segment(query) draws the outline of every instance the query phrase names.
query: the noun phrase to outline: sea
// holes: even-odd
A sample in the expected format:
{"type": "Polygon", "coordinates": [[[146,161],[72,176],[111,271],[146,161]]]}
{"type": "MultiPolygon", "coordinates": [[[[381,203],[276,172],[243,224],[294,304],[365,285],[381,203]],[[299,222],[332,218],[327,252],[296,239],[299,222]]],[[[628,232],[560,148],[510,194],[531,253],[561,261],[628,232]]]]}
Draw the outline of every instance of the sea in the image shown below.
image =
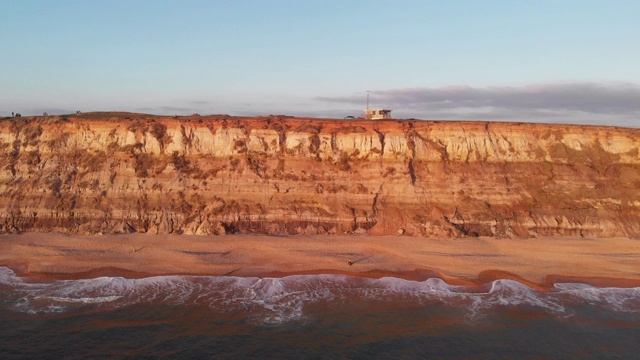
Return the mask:
{"type": "Polygon", "coordinates": [[[640,288],[596,287],[578,283],[558,283],[550,290],[538,291],[512,280],[495,280],[479,288],[451,285],[438,278],[414,281],[390,277],[375,279],[337,275],[300,275],[275,278],[220,276],[160,276],[136,279],[109,277],[74,280],[39,280],[17,276],[10,268],[0,267],[0,359],[237,359],[242,358],[293,359],[640,359],[640,288]]]}

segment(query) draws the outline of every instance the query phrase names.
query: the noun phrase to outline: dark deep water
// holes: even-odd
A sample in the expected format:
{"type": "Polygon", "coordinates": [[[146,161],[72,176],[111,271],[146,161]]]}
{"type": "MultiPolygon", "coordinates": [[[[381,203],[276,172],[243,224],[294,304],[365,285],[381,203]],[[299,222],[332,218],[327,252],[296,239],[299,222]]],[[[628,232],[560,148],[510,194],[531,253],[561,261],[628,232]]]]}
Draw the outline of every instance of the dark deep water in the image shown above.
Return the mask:
{"type": "Polygon", "coordinates": [[[640,357],[640,289],[599,288],[578,284],[558,284],[551,292],[537,292],[517,282],[502,279],[486,285],[486,291],[473,293],[462,287],[451,286],[436,278],[421,282],[390,278],[376,280],[334,275],[289,276],[281,279],[169,276],[133,280],[116,277],[76,280],[33,282],[16,277],[10,269],[0,267],[0,355],[1,359],[28,358],[303,358],[596,358],[636,359],[640,357]]]}

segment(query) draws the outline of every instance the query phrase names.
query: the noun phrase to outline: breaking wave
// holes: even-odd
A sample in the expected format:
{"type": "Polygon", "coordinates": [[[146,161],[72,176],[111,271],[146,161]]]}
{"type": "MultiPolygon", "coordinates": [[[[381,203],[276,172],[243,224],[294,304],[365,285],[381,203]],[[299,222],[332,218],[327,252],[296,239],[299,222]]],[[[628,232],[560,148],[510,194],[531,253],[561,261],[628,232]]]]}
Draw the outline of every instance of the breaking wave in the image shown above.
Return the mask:
{"type": "Polygon", "coordinates": [[[229,276],[161,276],[138,279],[128,279],[120,277],[103,277],[79,280],[57,280],[45,282],[31,282],[16,276],[13,271],[5,267],[0,267],[0,305],[13,311],[34,314],[61,313],[75,311],[92,311],[111,310],[141,303],[158,303],[183,306],[205,306],[217,311],[244,313],[249,321],[264,324],[275,324],[303,319],[308,316],[305,309],[313,304],[337,305],[356,302],[405,304],[423,306],[445,306],[463,311],[470,320],[477,319],[496,309],[509,309],[539,312],[564,317],[573,317],[576,308],[585,306],[617,312],[640,314],[640,288],[601,288],[575,283],[558,283],[551,291],[539,292],[513,280],[496,280],[487,285],[484,292],[473,291],[463,286],[450,285],[440,279],[433,278],[425,281],[413,281],[390,277],[374,279],[334,275],[298,275],[279,278],[237,277],[229,276]]]}

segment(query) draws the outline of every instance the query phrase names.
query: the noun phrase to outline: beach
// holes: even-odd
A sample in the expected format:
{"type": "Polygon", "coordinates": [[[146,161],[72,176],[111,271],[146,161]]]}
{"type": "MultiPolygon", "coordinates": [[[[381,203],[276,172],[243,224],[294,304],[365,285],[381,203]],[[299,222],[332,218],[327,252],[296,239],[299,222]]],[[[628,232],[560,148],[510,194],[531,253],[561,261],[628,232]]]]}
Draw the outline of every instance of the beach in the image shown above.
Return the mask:
{"type": "Polygon", "coordinates": [[[635,358],[640,334],[640,240],[625,238],[540,238],[518,239],[481,238],[432,239],[403,236],[338,235],[332,236],[280,236],[248,235],[216,236],[158,235],[141,234],[80,236],[51,233],[28,233],[0,236],[0,351],[9,358],[37,357],[44,351],[54,357],[75,358],[94,357],[138,358],[142,357],[219,358],[420,358],[635,358]]]}
{"type": "Polygon", "coordinates": [[[412,280],[425,280],[429,278],[440,278],[451,284],[480,285],[499,279],[512,279],[536,288],[547,288],[558,282],[579,282],[597,286],[635,287],[640,285],[640,240],[625,238],[586,238],[570,237],[515,239],[485,238],[431,239],[402,236],[337,235],[333,236],[280,236],[246,235],[220,236],[156,235],[139,234],[79,236],[54,233],[27,233],[18,235],[4,235],[0,237],[0,266],[11,267],[18,275],[57,278],[91,278],[101,276],[117,276],[136,278],[159,275],[190,275],[276,277],[300,274],[339,274],[375,278],[389,276],[412,280]]]}

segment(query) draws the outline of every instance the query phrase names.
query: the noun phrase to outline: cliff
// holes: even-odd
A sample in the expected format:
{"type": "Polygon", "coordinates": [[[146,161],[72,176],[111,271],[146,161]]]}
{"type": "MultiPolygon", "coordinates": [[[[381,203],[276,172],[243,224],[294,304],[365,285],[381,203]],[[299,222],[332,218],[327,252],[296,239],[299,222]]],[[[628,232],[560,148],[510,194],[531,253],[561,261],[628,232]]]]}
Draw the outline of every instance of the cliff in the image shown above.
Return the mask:
{"type": "Polygon", "coordinates": [[[70,233],[152,233],[217,234],[244,232],[275,234],[361,233],[443,237],[478,236],[516,237],[577,235],[595,237],[640,237],[640,129],[606,127],[508,123],[429,121],[370,121],[292,118],[281,116],[246,118],[224,116],[165,117],[124,113],[91,113],[78,116],[16,118],[0,120],[0,232],[55,231],[70,233]]]}

